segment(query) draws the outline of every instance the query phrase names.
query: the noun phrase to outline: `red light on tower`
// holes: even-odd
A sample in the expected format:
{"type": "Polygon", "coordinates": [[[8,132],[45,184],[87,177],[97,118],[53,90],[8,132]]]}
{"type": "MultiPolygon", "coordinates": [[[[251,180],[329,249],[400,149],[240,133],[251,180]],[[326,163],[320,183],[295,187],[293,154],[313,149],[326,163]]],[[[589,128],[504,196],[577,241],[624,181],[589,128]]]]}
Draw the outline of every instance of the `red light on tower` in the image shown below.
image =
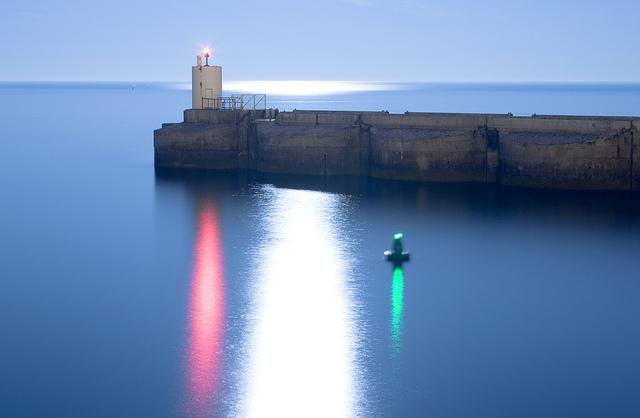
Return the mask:
{"type": "Polygon", "coordinates": [[[206,44],[202,44],[198,49],[198,53],[196,59],[196,65],[192,67],[192,109],[214,108],[216,109],[221,106],[222,88],[222,68],[214,63],[210,65],[209,58],[213,59],[214,53],[212,47],[206,44]]]}

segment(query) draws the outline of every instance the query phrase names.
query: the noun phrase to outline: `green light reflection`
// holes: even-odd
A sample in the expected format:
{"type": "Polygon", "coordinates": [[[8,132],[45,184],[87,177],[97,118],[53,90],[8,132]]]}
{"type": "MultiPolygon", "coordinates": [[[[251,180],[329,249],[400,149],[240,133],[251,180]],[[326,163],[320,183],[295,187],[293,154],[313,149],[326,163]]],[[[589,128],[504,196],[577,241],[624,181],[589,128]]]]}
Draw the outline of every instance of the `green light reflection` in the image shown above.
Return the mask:
{"type": "Polygon", "coordinates": [[[393,271],[392,286],[392,299],[391,322],[391,327],[392,347],[395,355],[397,354],[400,348],[402,332],[402,324],[404,305],[403,301],[404,283],[404,278],[402,266],[396,266],[393,271]]]}

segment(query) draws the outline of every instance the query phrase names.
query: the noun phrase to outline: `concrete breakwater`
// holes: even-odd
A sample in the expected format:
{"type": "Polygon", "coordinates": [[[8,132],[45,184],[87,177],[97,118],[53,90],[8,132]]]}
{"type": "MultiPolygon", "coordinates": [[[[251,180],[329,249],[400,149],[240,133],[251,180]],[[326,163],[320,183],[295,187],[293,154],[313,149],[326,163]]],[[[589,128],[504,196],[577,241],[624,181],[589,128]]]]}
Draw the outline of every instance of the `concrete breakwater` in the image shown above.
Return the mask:
{"type": "Polygon", "coordinates": [[[384,179],[436,182],[496,182],[504,185],[539,188],[640,191],[640,147],[633,141],[640,142],[640,118],[617,117],[547,116],[516,117],[511,115],[418,113],[392,114],[385,112],[325,111],[302,111],[280,112],[276,110],[244,111],[196,110],[185,110],[183,123],[165,124],[154,132],[155,163],[157,167],[180,167],[228,170],[246,169],[269,173],[319,175],[358,175],[384,179]]]}

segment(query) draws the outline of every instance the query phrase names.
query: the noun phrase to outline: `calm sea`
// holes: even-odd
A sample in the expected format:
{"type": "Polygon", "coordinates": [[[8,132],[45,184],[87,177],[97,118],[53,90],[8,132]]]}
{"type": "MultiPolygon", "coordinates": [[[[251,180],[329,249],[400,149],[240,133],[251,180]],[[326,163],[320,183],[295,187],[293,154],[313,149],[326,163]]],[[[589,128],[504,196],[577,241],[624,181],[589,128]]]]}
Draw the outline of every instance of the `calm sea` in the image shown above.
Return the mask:
{"type": "MultiPolygon", "coordinates": [[[[4,84],[0,87],[0,417],[211,417],[215,416],[332,417],[639,417],[640,405],[640,203],[626,193],[536,191],[467,184],[408,184],[347,178],[316,178],[246,174],[154,172],[152,133],[162,122],[177,121],[190,102],[190,92],[171,84],[4,84]],[[381,259],[395,232],[403,232],[412,261],[396,270],[381,259]]],[[[640,115],[640,85],[550,84],[435,84],[381,85],[306,96],[269,96],[270,105],[284,109],[342,109],[543,114],[640,115]]]]}

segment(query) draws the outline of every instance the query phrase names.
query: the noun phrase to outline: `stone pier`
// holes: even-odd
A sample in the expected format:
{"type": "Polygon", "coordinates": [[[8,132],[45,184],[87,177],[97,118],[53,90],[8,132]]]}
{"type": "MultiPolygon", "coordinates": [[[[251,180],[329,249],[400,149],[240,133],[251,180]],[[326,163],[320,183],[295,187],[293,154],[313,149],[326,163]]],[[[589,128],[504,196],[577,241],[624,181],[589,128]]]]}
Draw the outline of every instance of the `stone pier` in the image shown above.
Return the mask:
{"type": "Polygon", "coordinates": [[[640,191],[640,149],[638,145],[640,118],[620,117],[545,116],[518,117],[496,114],[466,114],[361,112],[351,111],[299,111],[285,112],[269,109],[258,111],[185,110],[183,123],[167,124],[154,132],[155,163],[157,167],[184,167],[204,169],[232,170],[245,169],[271,173],[327,176],[336,175],[355,175],[386,179],[433,182],[495,182],[505,185],[536,188],[640,191]]]}

